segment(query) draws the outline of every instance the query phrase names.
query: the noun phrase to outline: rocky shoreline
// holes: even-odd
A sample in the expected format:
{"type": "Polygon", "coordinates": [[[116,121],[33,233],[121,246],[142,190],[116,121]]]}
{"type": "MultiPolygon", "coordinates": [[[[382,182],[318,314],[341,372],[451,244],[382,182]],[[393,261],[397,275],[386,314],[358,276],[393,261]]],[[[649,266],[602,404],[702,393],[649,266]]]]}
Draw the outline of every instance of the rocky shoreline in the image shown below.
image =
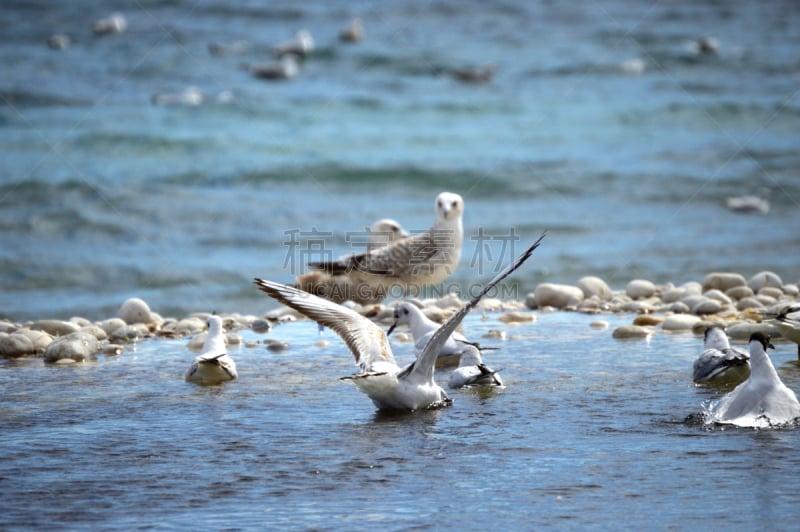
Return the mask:
{"type": "MultiPolygon", "coordinates": [[[[768,314],[799,299],[799,283],[786,283],[773,272],[763,271],[747,279],[739,273],[723,272],[710,273],[701,282],[692,281],[676,286],[670,283],[659,285],[643,279],[632,279],[623,290],[613,290],[601,278],[590,276],[581,278],[575,285],[542,283],[522,301],[484,298],[477,307],[480,311],[501,313],[500,321],[511,324],[535,321],[536,316],[528,311],[567,311],[598,315],[591,327],[604,328],[609,326],[602,315],[634,314],[630,324],[615,327],[612,334],[616,338],[645,338],[660,331],[667,333],[686,331],[701,334],[710,324],[722,324],[731,338],[744,341],[755,331],[765,332],[775,339],[783,338],[780,328],[764,319],[768,314]]],[[[140,299],[132,298],[122,303],[117,316],[95,322],[77,316],[67,320],[46,319],[22,323],[0,320],[0,358],[41,357],[47,363],[63,364],[87,361],[100,355],[113,356],[122,354],[128,345],[150,338],[190,338],[188,348],[199,349],[204,341],[207,313],[199,312],[183,318],[163,318],[140,299]]],[[[279,307],[261,316],[234,314],[223,314],[228,345],[245,343],[237,331],[249,329],[262,334],[269,332],[274,324],[305,318],[287,307],[279,307]]],[[[413,300],[432,320],[441,322],[464,303],[454,292],[438,299],[413,300]]],[[[384,304],[362,305],[347,303],[355,310],[381,324],[390,324],[397,301],[384,304]]],[[[285,344],[271,339],[264,341],[268,348],[286,348],[285,344]]],[[[253,348],[262,344],[244,344],[253,348]]]]}

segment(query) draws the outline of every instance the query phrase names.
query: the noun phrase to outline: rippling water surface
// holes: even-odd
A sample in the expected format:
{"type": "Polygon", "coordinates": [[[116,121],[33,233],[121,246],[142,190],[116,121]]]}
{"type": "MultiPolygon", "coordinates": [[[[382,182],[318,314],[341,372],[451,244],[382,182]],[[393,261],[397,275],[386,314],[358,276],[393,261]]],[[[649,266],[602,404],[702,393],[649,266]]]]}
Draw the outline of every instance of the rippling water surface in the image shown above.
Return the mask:
{"type": "MultiPolygon", "coordinates": [[[[1,361],[0,376],[4,455],[0,463],[2,528],[68,526],[254,528],[270,525],[298,529],[383,528],[398,529],[572,526],[652,528],[794,528],[800,490],[798,477],[800,430],[709,429],[691,420],[717,394],[691,385],[691,364],[702,343],[692,335],[656,335],[649,341],[612,340],[609,330],[592,330],[589,316],[564,313],[538,314],[538,322],[511,328],[497,321],[498,314],[472,313],[464,323],[470,337],[479,338],[491,329],[507,329],[509,341],[481,340],[501,348],[486,354],[486,362],[500,370],[508,388],[496,393],[452,392],[455,404],[442,410],[405,415],[378,414],[368,398],[338,379],[356,369],[344,344],[328,330],[329,347],[316,347],[317,325],[307,321],[278,326],[266,336],[290,342],[290,349],[276,354],[262,347],[233,349],[241,379],[219,387],[197,387],[181,378],[193,357],[183,341],[147,340],[121,356],[68,367],[46,366],[39,360],[1,361]]],[[[800,389],[800,371],[791,345],[781,344],[772,357],[786,384],[800,389]]],[[[407,361],[413,356],[410,344],[394,343],[398,360],[407,361]]],[[[610,317],[612,326],[629,319],[610,317]]],[[[262,338],[246,330],[249,341],[262,338]]],[[[436,380],[446,383],[445,371],[436,380]]]]}
{"type": "MultiPolygon", "coordinates": [[[[388,215],[415,231],[430,226],[434,195],[447,189],[464,195],[466,235],[508,236],[511,227],[529,240],[548,227],[553,238],[524,273],[527,289],[544,280],[573,283],[586,274],[601,275],[617,288],[636,277],[681,283],[715,270],[733,270],[748,276],[769,268],[791,283],[797,280],[800,139],[798,6],[796,2],[634,2],[622,0],[579,6],[548,2],[326,2],[280,3],[200,1],[36,2],[3,3],[0,102],[0,314],[19,319],[81,315],[96,319],[110,316],[127,297],[140,296],[165,315],[201,310],[261,312],[263,300],[248,284],[254,275],[288,282],[299,270],[287,267],[287,231],[328,232],[327,249],[336,256],[354,250],[342,237],[388,215]],[[241,65],[268,60],[270,47],[291,37],[299,27],[311,30],[318,46],[294,81],[271,84],[250,76],[241,65]],[[726,196],[755,193],[764,188],[771,190],[772,209],[767,216],[741,216],[723,208],[726,196]],[[448,74],[452,68],[490,64],[497,68],[491,84],[460,84],[448,74]],[[97,38],[89,30],[90,22],[113,9],[128,17],[127,31],[97,38]],[[206,98],[199,106],[160,106],[150,103],[154,93],[180,93],[192,85],[206,98]],[[336,34],[354,15],[363,17],[367,36],[358,44],[340,44],[336,34]],[[244,51],[219,58],[208,53],[209,42],[228,44],[245,41],[244,51]],[[717,55],[698,54],[694,41],[709,34],[720,42],[717,55]],[[73,45],[63,51],[50,50],[44,43],[53,32],[70,35],[73,45]]],[[[456,282],[464,284],[482,276],[470,259],[483,248],[468,238],[456,282]]]]}

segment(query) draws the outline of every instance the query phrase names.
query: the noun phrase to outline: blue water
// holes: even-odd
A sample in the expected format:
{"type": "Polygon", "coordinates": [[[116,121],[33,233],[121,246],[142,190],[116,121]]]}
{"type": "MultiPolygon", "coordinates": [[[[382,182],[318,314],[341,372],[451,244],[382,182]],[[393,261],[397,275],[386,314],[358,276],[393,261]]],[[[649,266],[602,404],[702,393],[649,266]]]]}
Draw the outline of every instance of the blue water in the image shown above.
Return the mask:
{"type": "MultiPolygon", "coordinates": [[[[313,321],[278,326],[266,336],[291,343],[289,349],[275,354],[260,346],[232,348],[241,378],[220,387],[203,388],[184,382],[182,376],[194,355],[183,340],[147,340],[119,357],[68,367],[45,366],[41,360],[1,361],[0,372],[3,455],[0,459],[0,526],[4,529],[97,528],[340,529],[542,528],[794,529],[800,505],[799,429],[766,430],[706,428],[696,422],[702,403],[720,395],[691,385],[691,365],[703,341],[692,335],[656,335],[650,340],[620,341],[588,325],[595,317],[572,313],[538,313],[538,322],[511,328],[497,321],[498,314],[472,313],[464,324],[469,336],[501,349],[485,353],[486,362],[499,370],[508,388],[495,394],[452,391],[453,406],[436,411],[394,416],[378,414],[367,397],[339,378],[356,370],[343,342],[326,330],[327,347],[315,347],[319,334],[313,321]],[[481,338],[491,329],[507,330],[512,339],[502,341],[481,338]]],[[[793,345],[781,344],[771,357],[787,385],[800,390],[800,370],[793,345]]],[[[392,343],[396,355],[403,363],[413,358],[411,343],[392,343]]],[[[611,317],[611,327],[629,322],[630,316],[611,317]]],[[[248,341],[265,338],[248,331],[241,332],[248,341]]],[[[447,371],[437,371],[437,381],[446,383],[447,371]]]]}
{"type": "MultiPolygon", "coordinates": [[[[129,297],[139,296],[165,317],[200,311],[262,313],[274,305],[250,284],[254,276],[289,282],[302,271],[308,236],[318,230],[333,257],[353,250],[347,235],[389,215],[413,231],[430,226],[435,194],[449,189],[466,199],[463,263],[449,281],[463,287],[486,279],[515,253],[502,243],[524,245],[548,228],[548,239],[510,283],[518,300],[542,281],[574,283],[583,275],[599,275],[618,289],[635,277],[680,284],[723,269],[748,276],[768,268],[788,282],[798,282],[800,127],[800,7],[792,1],[554,3],[550,2],[343,2],[99,1],[48,2],[35,0],[0,3],[0,316],[18,320],[51,317],[107,318],[129,297]],[[273,84],[252,78],[240,65],[266,60],[270,48],[301,28],[312,30],[318,46],[294,81],[273,84]],[[725,197],[770,189],[772,208],[767,216],[746,216],[725,210],[725,197]],[[113,10],[124,12],[129,28],[120,35],[92,37],[89,22],[113,10]],[[495,64],[492,83],[468,86],[449,77],[449,68],[495,64]],[[207,96],[198,107],[153,105],[152,94],[181,92],[193,85],[207,96]],[[341,45],[335,35],[354,15],[363,17],[367,38],[359,44],[341,45]],[[223,57],[209,55],[209,42],[248,41],[245,53],[223,57]],[[708,34],[720,40],[717,56],[698,55],[689,43],[708,34]],[[55,52],[44,41],[56,32],[71,36],[72,47],[55,52]],[[642,74],[626,73],[620,65],[633,58],[645,61],[642,74]],[[217,99],[225,90],[234,95],[228,104],[217,99]]],[[[799,431],[706,430],[690,420],[715,393],[693,388],[689,372],[701,340],[687,334],[623,343],[588,327],[589,317],[556,312],[510,332],[522,336],[486,358],[508,381],[508,389],[492,397],[457,392],[452,408],[413,416],[383,417],[360,394],[337,379],[355,369],[341,341],[316,349],[316,326],[296,322],[269,333],[293,344],[284,354],[244,348],[234,351],[242,378],[222,388],[198,388],[181,378],[193,355],[182,340],[148,340],[121,356],[74,367],[45,367],[41,360],[1,361],[0,402],[0,528],[224,528],[362,529],[455,528],[793,528],[797,523],[799,431]]],[[[782,343],[773,358],[788,386],[800,391],[793,347],[782,343]]],[[[471,338],[503,325],[475,314],[464,325],[471,338]]],[[[403,361],[412,355],[408,344],[396,346],[403,361]]]]}
{"type": "MultiPolygon", "coordinates": [[[[544,280],[573,283],[583,275],[601,275],[616,289],[638,276],[660,282],[698,280],[711,270],[735,270],[747,276],[769,268],[789,282],[797,282],[800,140],[798,8],[796,2],[652,3],[617,1],[578,7],[551,3],[370,2],[230,3],[208,2],[116,2],[113,8],[126,14],[129,29],[121,34],[94,38],[88,24],[112,9],[105,2],[5,2],[0,10],[4,33],[0,54],[4,70],[0,85],[0,314],[16,319],[81,315],[97,319],[113,314],[126,297],[141,296],[163,315],[200,310],[263,312],[263,299],[248,284],[254,275],[289,282],[303,265],[286,244],[288,232],[325,231],[327,250],[337,256],[354,250],[343,236],[388,215],[415,231],[431,225],[434,195],[445,189],[464,195],[466,234],[508,237],[512,228],[527,241],[548,227],[551,236],[534,266],[521,273],[525,292],[544,280]],[[240,65],[268,60],[270,47],[291,37],[298,28],[309,28],[318,46],[294,81],[272,84],[251,77],[240,65]],[[722,206],[726,196],[757,192],[761,187],[772,190],[772,209],[766,217],[736,215],[722,206]],[[491,84],[471,85],[457,82],[446,73],[453,67],[496,65],[491,84]],[[207,98],[197,107],[152,105],[152,94],[181,92],[193,85],[207,98]],[[341,45],[335,36],[353,15],[363,17],[367,35],[362,43],[341,45]],[[231,43],[241,39],[249,44],[243,53],[219,58],[208,53],[209,42],[231,43]],[[708,34],[720,42],[717,56],[697,55],[690,42],[708,34]],[[64,51],[50,50],[44,41],[55,32],[69,34],[74,44],[64,51]],[[646,64],[640,75],[624,73],[621,62],[639,58],[646,64]],[[216,101],[222,90],[233,93],[232,103],[216,101]]],[[[473,259],[486,249],[468,238],[455,282],[466,284],[481,276],[473,259]]]]}

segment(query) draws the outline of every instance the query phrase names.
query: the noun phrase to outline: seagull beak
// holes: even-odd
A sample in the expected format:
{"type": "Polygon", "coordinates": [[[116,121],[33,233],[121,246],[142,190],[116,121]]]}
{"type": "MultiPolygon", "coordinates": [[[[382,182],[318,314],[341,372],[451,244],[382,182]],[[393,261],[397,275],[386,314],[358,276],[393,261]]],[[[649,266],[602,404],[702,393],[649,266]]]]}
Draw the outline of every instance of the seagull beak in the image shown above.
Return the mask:
{"type": "Polygon", "coordinates": [[[389,328],[386,333],[387,337],[391,334],[398,324],[398,322],[396,319],[389,328]]]}
{"type": "Polygon", "coordinates": [[[775,346],[770,342],[772,341],[767,341],[767,348],[770,348],[775,349],[775,346]]]}

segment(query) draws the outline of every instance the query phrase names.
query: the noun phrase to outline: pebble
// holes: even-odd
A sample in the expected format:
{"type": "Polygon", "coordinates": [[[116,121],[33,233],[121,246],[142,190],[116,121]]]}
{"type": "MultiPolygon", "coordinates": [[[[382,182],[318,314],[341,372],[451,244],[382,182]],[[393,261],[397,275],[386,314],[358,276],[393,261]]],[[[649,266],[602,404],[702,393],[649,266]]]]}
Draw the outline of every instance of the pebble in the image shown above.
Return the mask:
{"type": "Polygon", "coordinates": [[[642,326],[634,325],[623,325],[615,329],[612,334],[613,337],[618,339],[639,338],[645,338],[651,335],[652,333],[651,329],[642,326]]]}
{"type": "Polygon", "coordinates": [[[634,319],[633,324],[641,326],[656,326],[662,323],[665,319],[664,317],[656,316],[652,314],[641,314],[634,319]]]}
{"type": "Polygon", "coordinates": [[[740,300],[754,295],[754,291],[750,287],[746,285],[740,285],[742,286],[737,286],[727,289],[724,293],[731,298],[736,300],[740,300]]]}
{"type": "Polygon", "coordinates": [[[656,290],[656,286],[651,281],[639,279],[629,281],[625,291],[628,296],[635,300],[648,298],[655,294],[656,290]]]}
{"type": "Polygon", "coordinates": [[[32,330],[41,330],[53,336],[64,336],[73,333],[78,332],[80,328],[77,324],[59,320],[40,320],[34,322],[29,328],[32,330]]]}
{"type": "Polygon", "coordinates": [[[42,355],[53,340],[55,338],[45,331],[40,331],[24,328],[19,330],[16,332],[29,338],[33,344],[35,355],[42,355]]]}
{"type": "Polygon", "coordinates": [[[535,315],[523,312],[509,312],[500,316],[498,320],[504,323],[510,324],[514,324],[529,323],[536,321],[536,317],[535,315]]]}
{"type": "Polygon", "coordinates": [[[778,275],[770,271],[763,271],[754,275],[747,281],[747,285],[757,294],[763,287],[769,287],[782,288],[784,283],[778,275]]]}
{"type": "Polygon", "coordinates": [[[714,289],[718,289],[724,292],[732,288],[746,285],[747,283],[745,279],[741,274],[730,272],[715,272],[707,275],[702,284],[703,291],[714,289]]]}
{"type": "Polygon", "coordinates": [[[600,330],[601,329],[607,329],[610,325],[607,321],[601,320],[595,320],[590,323],[591,328],[600,330]]]}
{"type": "Polygon", "coordinates": [[[0,333],[11,333],[17,330],[19,327],[15,324],[8,321],[0,321],[0,333]]]}
{"type": "Polygon", "coordinates": [[[290,345],[288,342],[286,342],[274,339],[265,340],[266,347],[269,351],[276,352],[281,352],[289,349],[290,345]]]}
{"type": "Polygon", "coordinates": [[[736,310],[743,311],[752,308],[763,308],[764,306],[759,300],[754,297],[746,297],[739,300],[736,305],[736,310]]]}
{"type": "Polygon", "coordinates": [[[727,295],[721,291],[717,289],[712,289],[707,291],[703,295],[704,297],[718,301],[723,304],[729,305],[732,304],[732,299],[727,295]]]}
{"type": "Polygon", "coordinates": [[[265,334],[271,331],[272,325],[268,320],[259,318],[250,323],[250,328],[256,333],[261,334],[265,334]]]}
{"type": "Polygon", "coordinates": [[[99,344],[97,340],[93,335],[82,332],[75,332],[55,340],[49,345],[44,354],[44,360],[48,363],[55,363],[67,359],[77,362],[82,362],[88,359],[95,357],[99,351],[99,344]]]}
{"type": "Polygon", "coordinates": [[[770,324],[765,323],[745,322],[738,322],[728,326],[726,330],[727,335],[732,339],[739,341],[747,341],[754,332],[760,332],[765,333],[774,338],[777,337],[782,337],[780,330],[776,327],[770,324]]]}
{"type": "Polygon", "coordinates": [[[109,337],[110,340],[114,342],[135,342],[141,340],[149,335],[149,330],[145,324],[135,324],[133,325],[126,325],[115,330],[109,337]]]}
{"type": "Polygon", "coordinates": [[[693,314],[697,315],[701,315],[716,314],[722,310],[722,305],[719,301],[712,299],[705,298],[698,302],[693,306],[691,310],[693,314]]]}
{"type": "Polygon", "coordinates": [[[241,345],[244,341],[243,337],[238,334],[234,332],[227,332],[224,336],[227,345],[241,345]]]}
{"type": "Polygon", "coordinates": [[[613,296],[613,292],[605,281],[599,277],[591,276],[584,276],[577,282],[577,286],[583,293],[585,298],[596,297],[602,300],[609,299],[613,296]]]}
{"type": "Polygon", "coordinates": [[[678,314],[686,314],[690,312],[690,307],[685,303],[681,301],[678,301],[669,306],[669,311],[678,314]]]}
{"type": "Polygon", "coordinates": [[[8,335],[0,336],[0,358],[17,358],[36,355],[34,344],[27,336],[18,332],[8,335]]]}
{"type": "Polygon", "coordinates": [[[125,326],[126,324],[122,319],[118,318],[112,318],[101,321],[97,324],[110,336],[115,330],[125,326]]]}
{"type": "Polygon", "coordinates": [[[701,320],[698,316],[687,314],[672,314],[674,315],[667,316],[661,325],[662,329],[666,331],[676,331],[691,330],[694,325],[701,320]]]}
{"type": "Polygon", "coordinates": [[[101,326],[94,324],[89,323],[89,324],[81,327],[80,332],[85,332],[91,334],[97,338],[97,340],[102,341],[106,340],[108,337],[108,333],[101,326]]]}
{"type": "Polygon", "coordinates": [[[118,315],[125,323],[130,325],[140,323],[148,324],[154,321],[151,311],[146,302],[138,298],[131,298],[124,301],[118,312],[118,315]]]}
{"type": "Polygon", "coordinates": [[[313,345],[318,348],[324,348],[329,346],[330,344],[331,343],[327,340],[319,340],[313,345]]]}
{"type": "Polygon", "coordinates": [[[197,334],[205,330],[206,328],[206,321],[198,317],[189,317],[178,321],[175,325],[173,329],[174,334],[180,337],[197,334]]]}
{"type": "Polygon", "coordinates": [[[120,355],[125,352],[125,347],[119,344],[111,344],[107,343],[100,346],[100,352],[108,356],[116,356],[120,355]]]}
{"type": "Polygon", "coordinates": [[[531,307],[526,300],[526,305],[529,308],[537,308],[543,306],[550,306],[561,309],[569,307],[573,307],[580,303],[584,298],[584,294],[582,290],[576,286],[563,284],[547,283],[541,283],[534,290],[534,295],[535,307],[531,307]]]}
{"type": "Polygon", "coordinates": [[[775,287],[769,286],[765,286],[758,291],[758,296],[765,296],[773,298],[777,301],[784,296],[784,292],[783,292],[782,288],[775,287]]]}

